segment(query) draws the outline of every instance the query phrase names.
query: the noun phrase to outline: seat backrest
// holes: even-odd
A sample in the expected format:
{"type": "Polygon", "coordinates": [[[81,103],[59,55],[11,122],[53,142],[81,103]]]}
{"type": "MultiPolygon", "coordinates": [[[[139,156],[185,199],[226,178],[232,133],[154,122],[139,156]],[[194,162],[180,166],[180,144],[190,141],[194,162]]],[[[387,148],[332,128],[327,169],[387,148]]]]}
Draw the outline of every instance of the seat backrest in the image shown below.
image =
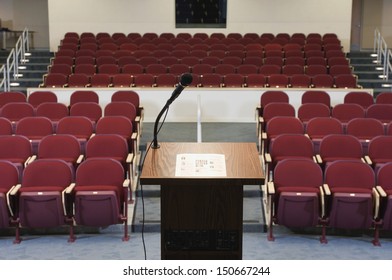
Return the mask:
{"type": "Polygon", "coordinates": [[[359,104],[345,103],[341,103],[334,106],[331,112],[331,116],[338,119],[342,122],[346,123],[350,120],[356,118],[361,118],[365,117],[365,111],[362,106],[358,105],[359,104]]]}
{"type": "Polygon", "coordinates": [[[376,179],[377,185],[381,186],[384,190],[391,190],[392,188],[392,162],[387,162],[389,163],[384,164],[379,168],[377,173],[376,174],[376,179]]]}
{"type": "Polygon", "coordinates": [[[300,157],[312,159],[314,153],[314,149],[312,141],[304,134],[289,134],[283,133],[285,134],[278,135],[270,145],[270,153],[273,160],[292,157],[300,157]]]}
{"type": "Polygon", "coordinates": [[[273,102],[269,103],[264,107],[263,112],[264,121],[267,122],[273,117],[278,116],[296,116],[295,108],[291,104],[287,103],[286,103],[273,102]]]}
{"type": "Polygon", "coordinates": [[[57,134],[69,134],[74,135],[78,137],[84,138],[88,138],[92,135],[93,131],[93,125],[92,121],[88,118],[83,116],[69,116],[63,118],[59,120],[57,127],[57,134]]]}
{"type": "Polygon", "coordinates": [[[117,186],[119,189],[122,188],[122,184],[125,177],[124,172],[123,166],[117,161],[112,159],[104,158],[90,158],[82,162],[77,169],[76,174],[76,186],[98,186],[102,185],[111,186],[117,186]]]}
{"type": "Polygon", "coordinates": [[[356,118],[351,120],[347,123],[346,130],[347,134],[355,136],[361,139],[365,139],[369,140],[376,136],[381,135],[385,135],[385,130],[384,126],[382,122],[376,119],[372,118],[356,118]]]}
{"type": "Polygon", "coordinates": [[[52,102],[54,103],[58,101],[57,96],[54,92],[50,91],[33,91],[28,97],[28,103],[30,103],[35,108],[39,107],[37,106],[39,105],[46,102],[52,102]]]}
{"type": "Polygon", "coordinates": [[[377,94],[376,98],[375,103],[382,104],[392,104],[392,92],[382,92],[378,94],[377,94]]]}
{"type": "Polygon", "coordinates": [[[306,122],[315,117],[329,117],[331,113],[330,112],[330,108],[326,105],[322,103],[304,103],[306,104],[302,104],[299,106],[297,114],[299,119],[301,119],[301,121],[306,122]]]}
{"type": "Polygon", "coordinates": [[[383,104],[377,103],[369,106],[366,110],[366,117],[369,118],[374,118],[379,120],[384,123],[389,123],[392,119],[392,104],[383,104]]]}
{"type": "Polygon", "coordinates": [[[284,159],[286,160],[279,161],[276,166],[274,172],[274,183],[279,192],[279,187],[313,187],[317,189],[322,185],[323,181],[323,175],[322,170],[319,165],[310,159],[284,159]]]}
{"type": "Polygon", "coordinates": [[[80,144],[76,137],[72,135],[68,134],[54,134],[43,137],[39,144],[38,153],[38,159],[45,159],[49,158],[69,160],[73,162],[81,155],[81,149],[80,144]]]}
{"type": "Polygon", "coordinates": [[[326,136],[321,140],[319,150],[320,155],[323,160],[335,159],[339,158],[340,159],[361,159],[363,155],[363,149],[361,144],[359,140],[355,136],[344,134],[331,134],[326,136]]]}
{"type": "Polygon", "coordinates": [[[13,127],[12,123],[9,119],[2,117],[0,117],[0,135],[11,135],[13,132],[13,127]]]}
{"type": "Polygon", "coordinates": [[[40,104],[36,109],[36,114],[37,116],[46,117],[50,119],[52,121],[57,121],[64,117],[68,116],[69,112],[68,108],[65,104],[61,103],[53,102],[47,102],[40,104]]]}
{"type": "Polygon", "coordinates": [[[86,158],[103,157],[119,160],[125,163],[129,150],[127,142],[124,137],[117,134],[97,134],[86,142],[86,148],[85,152],[86,158]]]}
{"type": "Polygon", "coordinates": [[[70,108],[69,113],[70,111],[70,116],[83,116],[88,117],[91,121],[96,122],[102,117],[102,108],[98,103],[94,102],[80,102],[73,104],[70,108]]]}
{"type": "Polygon", "coordinates": [[[31,117],[26,117],[20,120],[17,124],[15,130],[15,134],[19,135],[23,135],[29,138],[29,139],[40,138],[53,133],[53,126],[52,122],[49,118],[41,116],[35,116],[31,117]]]}
{"type": "Polygon", "coordinates": [[[57,159],[38,159],[29,164],[24,170],[23,175],[22,183],[22,187],[50,187],[57,186],[65,188],[69,186],[72,182],[73,178],[73,172],[71,168],[65,161],[57,159]]]}
{"type": "Polygon", "coordinates": [[[2,91],[4,92],[0,92],[0,107],[1,107],[8,103],[13,102],[26,102],[26,95],[21,92],[15,91],[2,91]]]}
{"type": "Polygon", "coordinates": [[[276,91],[270,91],[266,90],[260,97],[260,106],[263,107],[270,103],[275,102],[289,103],[289,97],[287,93],[283,91],[278,90],[276,91]]]}
{"type": "Polygon", "coordinates": [[[328,165],[325,170],[324,175],[324,182],[329,185],[330,189],[333,190],[337,188],[341,188],[342,189],[347,188],[351,190],[356,188],[359,189],[363,188],[370,190],[375,186],[375,175],[373,169],[367,164],[361,161],[341,160],[337,160],[328,165]]]}
{"type": "Polygon", "coordinates": [[[392,136],[386,135],[379,135],[381,136],[377,136],[370,140],[368,148],[368,154],[371,159],[377,161],[377,159],[388,160],[392,161],[392,136]]]}
{"type": "Polygon", "coordinates": [[[19,182],[19,172],[15,165],[13,165],[10,161],[4,160],[0,160],[0,189],[3,190],[9,190],[19,182]]]}
{"type": "Polygon", "coordinates": [[[107,104],[104,109],[104,116],[124,116],[126,117],[133,122],[134,122],[137,115],[137,111],[135,105],[129,102],[123,101],[115,101],[107,104]]]}
{"type": "Polygon", "coordinates": [[[369,107],[370,105],[374,104],[374,99],[372,95],[370,93],[366,92],[352,91],[353,92],[348,92],[344,97],[344,103],[352,103],[357,104],[361,106],[365,109],[369,107]]]}
{"type": "Polygon", "coordinates": [[[339,120],[335,118],[325,117],[316,117],[309,120],[306,126],[306,132],[311,138],[316,137],[320,138],[327,135],[332,134],[342,134],[344,133],[344,129],[342,124],[339,120]]]}
{"type": "Polygon", "coordinates": [[[22,135],[3,135],[5,136],[0,136],[0,159],[15,159],[17,158],[26,160],[28,158],[32,155],[32,146],[28,138],[22,135]]]}
{"type": "Polygon", "coordinates": [[[94,102],[99,103],[99,98],[98,94],[94,91],[90,90],[77,90],[73,92],[70,97],[70,106],[78,102],[94,102]]]}
{"type": "Polygon", "coordinates": [[[303,134],[304,132],[304,126],[302,122],[296,117],[292,116],[277,116],[270,119],[266,126],[266,131],[269,136],[273,137],[277,135],[285,133],[298,134],[303,134]]]}
{"type": "Polygon", "coordinates": [[[35,115],[35,111],[33,106],[30,104],[26,102],[13,102],[5,104],[1,109],[1,113],[0,116],[8,119],[12,121],[18,121],[24,117],[33,116],[35,115]]]}
{"type": "Polygon", "coordinates": [[[330,96],[326,91],[318,90],[309,90],[304,92],[301,98],[301,102],[302,104],[309,103],[322,103],[329,107],[331,107],[331,100],[330,96]]]}
{"type": "Polygon", "coordinates": [[[99,119],[96,125],[96,134],[118,134],[126,138],[130,137],[133,131],[133,129],[132,122],[127,118],[123,116],[103,116],[103,117],[99,119]]]}

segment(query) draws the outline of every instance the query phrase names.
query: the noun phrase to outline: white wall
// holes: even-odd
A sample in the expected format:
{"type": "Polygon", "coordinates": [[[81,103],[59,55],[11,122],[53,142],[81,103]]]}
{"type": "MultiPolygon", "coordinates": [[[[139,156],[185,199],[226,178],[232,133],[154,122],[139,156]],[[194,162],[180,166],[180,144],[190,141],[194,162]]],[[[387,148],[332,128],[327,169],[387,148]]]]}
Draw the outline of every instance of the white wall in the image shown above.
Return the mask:
{"type": "Polygon", "coordinates": [[[150,32],[162,33],[167,32],[177,33],[182,32],[204,32],[208,33],[217,32],[227,33],[234,32],[246,33],[251,32],[263,33],[267,32],[274,33],[285,32],[289,33],[300,32],[306,33],[315,32],[323,33],[332,32],[337,33],[341,40],[345,50],[349,50],[350,40],[352,0],[346,0],[273,0],[228,0],[228,19],[227,28],[211,29],[175,29],[175,0],[82,0],[48,0],[50,49],[53,51],[57,50],[58,44],[67,31],[83,32],[88,31],[96,33],[103,31],[111,33],[118,32],[137,32],[141,33],[150,32]]]}

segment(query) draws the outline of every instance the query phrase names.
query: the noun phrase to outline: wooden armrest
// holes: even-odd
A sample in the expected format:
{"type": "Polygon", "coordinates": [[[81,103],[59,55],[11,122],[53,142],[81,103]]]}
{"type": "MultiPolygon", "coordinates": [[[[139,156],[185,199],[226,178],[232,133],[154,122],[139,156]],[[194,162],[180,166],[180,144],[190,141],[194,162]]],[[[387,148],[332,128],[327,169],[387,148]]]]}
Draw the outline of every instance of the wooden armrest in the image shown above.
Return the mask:
{"type": "Polygon", "coordinates": [[[123,182],[123,187],[125,188],[129,188],[130,184],[130,179],[125,179],[123,182]]]}
{"type": "Polygon", "coordinates": [[[14,214],[14,210],[12,206],[11,205],[11,196],[15,196],[18,191],[21,187],[21,184],[16,184],[18,185],[14,185],[6,194],[6,199],[8,208],[11,215],[12,217],[16,216],[14,214]]]}
{"type": "Polygon", "coordinates": [[[126,161],[126,163],[132,163],[134,158],[134,154],[133,153],[129,153],[127,156],[126,161]]]}
{"type": "Polygon", "coordinates": [[[137,135],[139,135],[135,132],[133,132],[131,136],[131,140],[136,140],[137,139],[137,135]]]}
{"type": "Polygon", "coordinates": [[[83,161],[84,157],[84,155],[83,154],[79,155],[79,156],[76,162],[78,164],[79,164],[83,161]]]}
{"type": "Polygon", "coordinates": [[[27,165],[31,163],[37,159],[37,155],[35,155],[31,156],[28,160],[27,162],[26,160],[26,165],[27,165]]]}
{"type": "Polygon", "coordinates": [[[272,195],[276,193],[275,192],[274,183],[272,182],[268,182],[267,185],[267,190],[268,194],[272,195]]]}
{"type": "Polygon", "coordinates": [[[328,184],[323,184],[323,188],[326,196],[327,194],[328,196],[331,195],[331,192],[329,187],[328,184]]]}
{"type": "Polygon", "coordinates": [[[66,194],[70,194],[72,192],[76,185],[75,183],[71,183],[63,192],[66,194]]]}
{"type": "Polygon", "coordinates": [[[323,162],[323,161],[320,155],[318,154],[315,155],[317,163],[320,164],[323,162]]]}
{"type": "Polygon", "coordinates": [[[366,163],[370,165],[372,165],[372,161],[368,155],[367,154],[364,158],[365,162],[366,163]]]}
{"type": "Polygon", "coordinates": [[[270,154],[269,153],[265,153],[264,156],[266,164],[267,163],[272,163],[272,159],[270,154]]]}
{"type": "Polygon", "coordinates": [[[379,215],[380,201],[380,195],[378,191],[377,192],[376,188],[373,188],[372,190],[374,202],[374,219],[377,219],[379,215]]]}
{"type": "Polygon", "coordinates": [[[269,137],[268,136],[266,132],[262,132],[261,136],[263,140],[265,140],[269,137]]]}
{"type": "Polygon", "coordinates": [[[319,187],[320,192],[321,208],[321,217],[324,217],[325,215],[325,196],[324,191],[322,186],[319,187]]]}
{"type": "Polygon", "coordinates": [[[380,195],[380,196],[385,197],[387,197],[387,194],[386,193],[381,186],[377,185],[379,186],[376,186],[376,189],[380,195]]]}

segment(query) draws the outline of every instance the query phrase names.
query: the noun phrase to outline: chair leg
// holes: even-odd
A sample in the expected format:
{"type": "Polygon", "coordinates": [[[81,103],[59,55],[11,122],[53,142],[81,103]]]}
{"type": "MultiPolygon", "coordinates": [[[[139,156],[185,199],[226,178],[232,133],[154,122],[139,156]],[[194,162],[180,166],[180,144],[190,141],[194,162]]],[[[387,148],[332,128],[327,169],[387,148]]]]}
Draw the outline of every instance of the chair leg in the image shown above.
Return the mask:
{"type": "Polygon", "coordinates": [[[275,237],[273,235],[273,204],[272,202],[274,198],[274,196],[271,196],[271,204],[270,211],[269,228],[268,241],[275,241],[275,237]]]}
{"type": "Polygon", "coordinates": [[[374,239],[372,240],[372,244],[375,246],[381,246],[381,244],[379,240],[379,226],[381,225],[381,221],[377,221],[376,223],[375,221],[375,226],[374,239]]]}
{"type": "Polygon", "coordinates": [[[15,240],[12,242],[15,244],[20,244],[22,240],[20,237],[20,228],[19,224],[16,224],[15,233],[15,240]]]}
{"type": "Polygon", "coordinates": [[[69,237],[68,242],[71,243],[75,242],[76,238],[74,232],[74,226],[72,223],[70,226],[70,233],[69,237]]]}
{"type": "Polygon", "coordinates": [[[124,226],[124,235],[122,239],[122,241],[129,241],[130,237],[128,233],[128,224],[127,217],[125,217],[124,226]]]}
{"type": "Polygon", "coordinates": [[[320,238],[320,243],[325,244],[329,243],[328,242],[327,238],[326,237],[326,226],[324,223],[322,226],[322,236],[320,238]]]}

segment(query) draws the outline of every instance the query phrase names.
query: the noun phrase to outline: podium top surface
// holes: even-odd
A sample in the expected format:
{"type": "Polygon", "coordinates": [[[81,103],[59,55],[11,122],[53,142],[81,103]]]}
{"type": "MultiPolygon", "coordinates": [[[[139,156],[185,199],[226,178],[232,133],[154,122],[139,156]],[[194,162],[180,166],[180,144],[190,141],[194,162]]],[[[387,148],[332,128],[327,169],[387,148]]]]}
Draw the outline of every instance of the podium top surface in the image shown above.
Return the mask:
{"type": "Polygon", "coordinates": [[[154,184],[158,185],[167,184],[174,181],[205,180],[213,181],[220,180],[229,180],[242,185],[258,185],[263,183],[265,178],[262,169],[256,144],[252,143],[191,143],[165,142],[159,144],[161,148],[155,149],[150,149],[145,159],[140,179],[141,184],[154,184]],[[176,162],[178,154],[217,154],[224,155],[226,170],[226,176],[211,177],[209,176],[176,176],[176,162]]]}

